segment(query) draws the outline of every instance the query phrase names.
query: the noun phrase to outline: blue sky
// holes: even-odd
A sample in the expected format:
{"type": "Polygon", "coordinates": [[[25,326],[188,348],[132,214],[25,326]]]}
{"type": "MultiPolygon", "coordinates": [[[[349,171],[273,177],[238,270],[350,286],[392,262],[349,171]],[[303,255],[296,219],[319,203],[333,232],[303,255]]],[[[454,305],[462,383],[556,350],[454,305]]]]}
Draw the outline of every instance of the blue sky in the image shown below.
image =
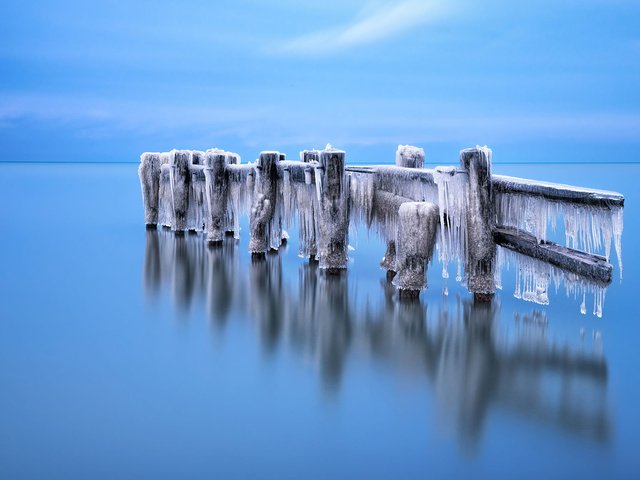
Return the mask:
{"type": "Polygon", "coordinates": [[[424,146],[428,163],[455,163],[459,149],[480,143],[493,147],[495,162],[542,161],[635,161],[640,141],[640,2],[609,0],[510,2],[500,0],[458,1],[342,1],[307,2],[284,0],[261,2],[254,0],[164,2],[5,0],[0,7],[0,141],[6,161],[137,161],[140,151],[219,147],[239,152],[247,162],[264,149],[279,149],[294,157],[299,149],[331,144],[347,150],[349,162],[392,162],[398,143],[424,146]]]}

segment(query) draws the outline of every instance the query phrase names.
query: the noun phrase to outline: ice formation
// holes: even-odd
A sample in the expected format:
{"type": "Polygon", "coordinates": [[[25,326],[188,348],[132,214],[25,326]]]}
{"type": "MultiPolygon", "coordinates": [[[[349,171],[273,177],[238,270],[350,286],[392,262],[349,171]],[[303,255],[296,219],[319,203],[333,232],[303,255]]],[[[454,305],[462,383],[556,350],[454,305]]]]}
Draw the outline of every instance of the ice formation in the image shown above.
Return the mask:
{"type": "Polygon", "coordinates": [[[587,312],[586,300],[588,296],[593,298],[593,306],[592,311],[595,316],[602,317],[603,307],[606,290],[606,285],[591,281],[583,276],[567,272],[534,258],[519,254],[510,250],[499,247],[498,262],[498,271],[505,267],[510,270],[513,265],[516,276],[516,285],[514,293],[515,298],[543,305],[549,305],[549,292],[552,285],[556,294],[563,286],[567,296],[581,301],[580,310],[583,315],[587,312]]]}
{"type": "Polygon", "coordinates": [[[466,257],[467,240],[466,235],[467,188],[468,184],[466,175],[458,172],[454,167],[438,167],[433,176],[438,188],[438,198],[440,221],[439,259],[442,264],[442,275],[444,279],[449,277],[448,265],[455,262],[455,279],[460,283],[463,279],[463,261],[466,257]]]}
{"type": "Polygon", "coordinates": [[[396,156],[396,165],[399,166],[411,168],[423,168],[424,165],[425,155],[424,149],[418,147],[407,145],[398,145],[396,156]]]}
{"type": "Polygon", "coordinates": [[[562,219],[562,223],[564,227],[565,245],[570,248],[584,251],[588,253],[605,255],[606,260],[610,260],[612,242],[615,249],[618,262],[620,278],[622,275],[622,255],[621,240],[623,228],[623,209],[619,206],[606,206],[577,204],[572,202],[560,202],[540,196],[515,193],[502,193],[496,193],[497,224],[516,227],[535,235],[538,241],[552,239],[553,232],[562,235],[557,228],[558,220],[562,219]],[[549,226],[552,232],[549,236],[549,226]]]}
{"type": "MultiPolygon", "coordinates": [[[[601,316],[606,286],[589,280],[590,275],[581,270],[582,277],[538,260],[502,249],[495,253],[494,235],[503,234],[499,243],[507,245],[507,227],[513,228],[518,241],[536,245],[522,231],[532,235],[540,242],[563,237],[566,247],[610,258],[613,243],[622,276],[621,241],[623,226],[623,197],[618,194],[491,174],[491,150],[483,146],[461,151],[461,168],[438,167],[434,170],[422,168],[425,153],[421,148],[399,145],[396,157],[397,166],[345,167],[345,153],[327,145],[324,150],[303,150],[298,161],[287,160],[280,152],[263,152],[255,163],[241,164],[239,155],[219,149],[199,150],[173,150],[168,153],[143,153],[139,171],[145,209],[145,224],[158,224],[177,230],[207,231],[207,240],[218,242],[230,230],[239,239],[239,217],[249,214],[251,230],[250,250],[257,253],[279,248],[287,235],[284,229],[296,221],[299,228],[299,255],[307,258],[318,257],[321,268],[338,270],[346,267],[349,233],[354,239],[357,225],[363,225],[380,235],[388,245],[381,265],[388,271],[403,270],[397,266],[406,260],[406,230],[416,227],[402,224],[401,210],[416,201],[436,205],[438,222],[436,247],[444,278],[450,277],[449,265],[453,264],[456,281],[465,283],[472,292],[489,295],[502,286],[502,266],[515,265],[516,297],[541,304],[548,304],[550,286],[563,284],[567,293],[582,301],[581,312],[586,312],[587,297],[593,296],[594,314],[601,316]]],[[[417,235],[409,235],[411,241],[418,241],[417,235]]]]}
{"type": "Polygon", "coordinates": [[[405,202],[400,206],[398,214],[399,218],[399,225],[396,242],[397,250],[396,268],[398,273],[396,280],[402,296],[403,291],[418,292],[425,287],[425,279],[426,263],[430,261],[434,247],[439,216],[437,204],[423,202],[405,202]]]}

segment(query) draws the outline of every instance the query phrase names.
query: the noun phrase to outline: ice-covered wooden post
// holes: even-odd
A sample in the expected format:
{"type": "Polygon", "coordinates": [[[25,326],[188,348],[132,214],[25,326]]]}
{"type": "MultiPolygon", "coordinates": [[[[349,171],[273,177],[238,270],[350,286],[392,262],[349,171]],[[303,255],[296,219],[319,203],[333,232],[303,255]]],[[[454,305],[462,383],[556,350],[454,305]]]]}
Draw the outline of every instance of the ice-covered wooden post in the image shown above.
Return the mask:
{"type": "Polygon", "coordinates": [[[254,199],[250,214],[250,234],[249,249],[254,258],[263,256],[269,250],[272,236],[271,225],[276,205],[278,193],[277,189],[278,179],[278,172],[279,152],[271,151],[262,151],[255,167],[254,199]]]}
{"type": "Polygon", "coordinates": [[[187,150],[173,150],[170,155],[170,176],[173,205],[173,230],[177,232],[184,232],[186,228],[191,178],[190,170],[191,152],[187,150]]]}
{"type": "Polygon", "coordinates": [[[205,222],[208,242],[220,244],[224,238],[226,227],[226,223],[228,191],[228,175],[226,170],[227,158],[226,152],[218,151],[207,151],[204,158],[204,171],[206,186],[206,209],[205,207],[206,217],[205,222]]]}
{"type": "Polygon", "coordinates": [[[141,155],[141,162],[138,171],[142,189],[145,218],[145,223],[148,228],[155,228],[158,222],[159,199],[161,164],[160,153],[150,153],[146,152],[141,155]]]}
{"type": "Polygon", "coordinates": [[[404,202],[399,209],[399,221],[397,237],[397,257],[396,261],[397,275],[397,283],[400,298],[417,298],[420,292],[426,285],[425,277],[426,269],[426,264],[431,258],[435,244],[437,226],[439,221],[439,210],[437,205],[425,202],[404,202]]]}
{"type": "Polygon", "coordinates": [[[486,147],[474,147],[460,151],[460,167],[468,173],[467,206],[467,255],[465,268],[467,275],[467,285],[477,301],[490,301],[495,293],[495,285],[494,272],[496,260],[496,246],[493,234],[495,226],[495,208],[493,198],[491,172],[491,163],[492,151],[486,147]]]}
{"type": "MultiPolygon", "coordinates": [[[[408,168],[423,168],[425,155],[423,149],[418,147],[406,145],[399,145],[397,149],[395,162],[396,166],[408,168]]],[[[390,281],[396,276],[396,240],[392,239],[387,242],[386,252],[381,261],[380,266],[386,270],[387,278],[390,281]]]]}
{"type": "Polygon", "coordinates": [[[319,213],[318,217],[319,227],[318,244],[319,266],[329,273],[337,273],[347,268],[347,249],[349,216],[348,201],[348,190],[347,179],[345,175],[345,152],[328,147],[320,153],[319,163],[315,170],[316,180],[316,186],[319,204],[319,213]]]}
{"type": "Polygon", "coordinates": [[[423,168],[425,156],[423,148],[407,145],[399,145],[396,152],[396,165],[398,166],[412,168],[423,168]]]}
{"type": "Polygon", "coordinates": [[[319,162],[320,151],[316,150],[304,150],[300,152],[300,161],[305,162],[303,163],[315,162],[319,162]]]}

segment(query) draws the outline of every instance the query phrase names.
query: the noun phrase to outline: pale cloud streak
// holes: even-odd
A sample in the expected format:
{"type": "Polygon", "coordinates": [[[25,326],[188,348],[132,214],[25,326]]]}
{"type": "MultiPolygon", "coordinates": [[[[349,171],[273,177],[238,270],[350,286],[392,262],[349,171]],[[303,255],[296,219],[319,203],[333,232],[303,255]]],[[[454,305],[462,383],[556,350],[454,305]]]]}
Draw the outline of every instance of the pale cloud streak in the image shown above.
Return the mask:
{"type": "Polygon", "coordinates": [[[369,8],[362,11],[360,16],[350,23],[337,27],[326,28],[315,32],[290,39],[273,46],[270,50],[274,53],[295,55],[326,54],[374,43],[393,37],[425,24],[439,20],[446,16],[450,11],[444,2],[431,0],[406,0],[399,2],[386,3],[382,6],[377,8],[369,8]]]}

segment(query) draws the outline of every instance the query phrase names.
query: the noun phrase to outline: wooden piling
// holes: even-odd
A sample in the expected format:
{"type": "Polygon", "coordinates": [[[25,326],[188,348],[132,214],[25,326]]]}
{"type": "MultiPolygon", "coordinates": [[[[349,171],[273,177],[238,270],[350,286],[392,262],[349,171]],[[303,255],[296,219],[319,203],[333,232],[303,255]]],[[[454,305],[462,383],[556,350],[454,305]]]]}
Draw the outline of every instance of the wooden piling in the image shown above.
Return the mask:
{"type": "Polygon", "coordinates": [[[142,154],[140,158],[141,162],[138,171],[141,184],[143,199],[145,218],[145,225],[149,228],[156,227],[158,222],[159,198],[161,163],[160,153],[149,153],[147,152],[142,154]]]}
{"type": "Polygon", "coordinates": [[[467,225],[467,255],[465,266],[467,277],[467,286],[477,301],[490,301],[495,293],[495,283],[494,274],[496,254],[496,246],[493,236],[495,225],[495,208],[493,197],[491,174],[491,150],[486,147],[476,147],[460,151],[460,166],[468,174],[467,203],[466,221],[467,225]]]}
{"type": "Polygon", "coordinates": [[[191,178],[189,169],[191,152],[186,150],[173,150],[170,155],[170,166],[171,164],[170,176],[173,206],[173,222],[172,229],[178,233],[184,232],[186,228],[189,199],[189,193],[191,178]]]}
{"type": "MultiPolygon", "coordinates": [[[[271,237],[277,232],[270,231],[274,228],[278,228],[272,221],[276,207],[278,195],[277,187],[278,181],[278,173],[279,153],[270,151],[261,152],[255,168],[255,173],[253,203],[250,214],[250,233],[249,250],[254,254],[266,253],[270,246],[271,237]]],[[[282,235],[278,231],[277,235],[282,235]]]]}
{"type": "Polygon", "coordinates": [[[417,298],[420,292],[426,285],[425,275],[427,262],[431,259],[435,244],[437,227],[439,220],[439,207],[429,202],[406,202],[401,205],[399,211],[399,219],[397,241],[397,257],[396,261],[397,277],[400,298],[417,298]]]}
{"type": "Polygon", "coordinates": [[[348,187],[345,172],[345,152],[331,148],[327,148],[320,153],[319,164],[316,168],[316,186],[319,203],[319,213],[318,218],[319,226],[318,251],[320,268],[324,269],[329,273],[338,273],[347,267],[347,250],[349,215],[348,200],[348,187]]]}
{"type": "Polygon", "coordinates": [[[306,163],[313,162],[319,162],[320,156],[320,152],[317,150],[304,150],[300,152],[300,159],[301,161],[306,163]]]}
{"type": "Polygon", "coordinates": [[[396,154],[396,166],[412,168],[423,168],[425,156],[423,149],[418,147],[406,145],[399,145],[396,154]]]}
{"type": "Polygon", "coordinates": [[[228,158],[224,151],[209,151],[205,153],[204,164],[204,172],[206,185],[205,189],[206,195],[206,206],[205,210],[206,214],[205,222],[207,234],[207,241],[210,243],[222,243],[225,234],[226,224],[228,193],[228,174],[226,168],[228,158]]]}

